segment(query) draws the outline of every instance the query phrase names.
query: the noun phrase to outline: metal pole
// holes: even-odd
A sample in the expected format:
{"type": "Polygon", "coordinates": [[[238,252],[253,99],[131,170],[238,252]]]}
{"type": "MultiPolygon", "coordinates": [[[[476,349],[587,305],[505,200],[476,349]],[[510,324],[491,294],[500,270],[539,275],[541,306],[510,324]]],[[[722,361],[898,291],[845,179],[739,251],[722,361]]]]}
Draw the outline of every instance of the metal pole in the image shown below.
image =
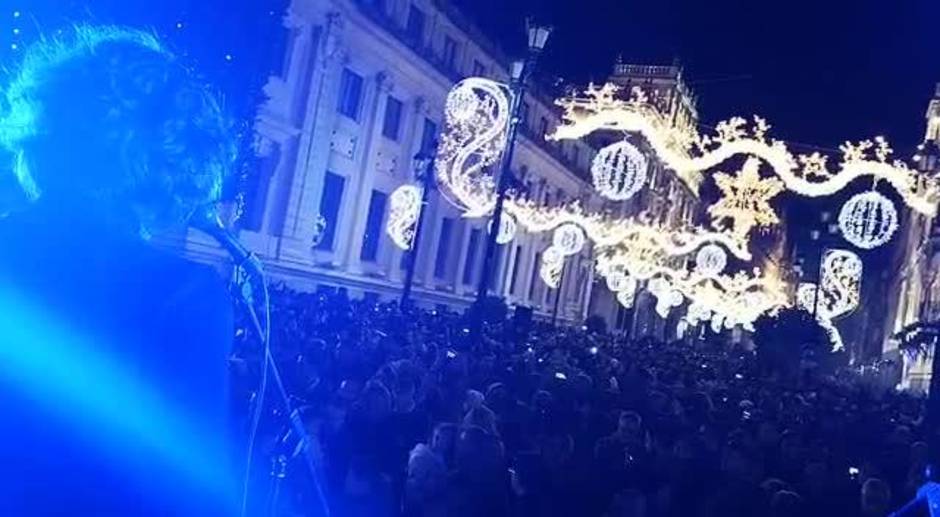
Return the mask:
{"type": "MultiPolygon", "coordinates": [[[[483,265],[482,265],[475,304],[474,331],[474,339],[478,341],[482,337],[484,304],[489,290],[489,281],[496,248],[496,240],[502,220],[503,207],[509,183],[508,179],[511,173],[510,168],[518,128],[520,111],[525,90],[525,82],[526,72],[524,71],[519,80],[513,82],[511,89],[512,98],[509,124],[507,130],[506,147],[501,157],[497,172],[497,195],[490,227],[487,236],[483,265]]],[[[532,58],[526,63],[526,69],[530,66],[532,58]]]]}
{"type": "Polygon", "coordinates": [[[814,297],[813,318],[815,321],[817,318],[821,285],[823,278],[823,261],[826,251],[825,247],[821,247],[820,249],[818,266],[817,273],[817,279],[814,297]]]}
{"type": "Polygon", "coordinates": [[[410,302],[414,274],[418,256],[421,237],[428,201],[429,194],[434,186],[433,170],[434,164],[433,154],[428,160],[421,178],[423,186],[420,206],[420,210],[411,247],[408,251],[407,267],[405,281],[400,302],[400,306],[403,310],[410,302]]]}
{"type": "Polygon", "coordinates": [[[559,278],[559,287],[558,287],[554,303],[551,322],[553,329],[556,325],[557,316],[560,302],[564,288],[564,284],[566,269],[567,269],[565,264],[563,261],[562,266],[559,278]]]}

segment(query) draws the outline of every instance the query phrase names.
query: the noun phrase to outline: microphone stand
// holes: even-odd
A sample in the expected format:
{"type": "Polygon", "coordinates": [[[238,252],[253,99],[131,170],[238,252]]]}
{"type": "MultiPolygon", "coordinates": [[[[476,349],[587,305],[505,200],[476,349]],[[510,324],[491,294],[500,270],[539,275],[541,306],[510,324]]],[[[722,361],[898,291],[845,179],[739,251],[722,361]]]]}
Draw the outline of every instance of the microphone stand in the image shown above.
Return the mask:
{"type": "MultiPolygon", "coordinates": [[[[241,300],[247,310],[256,333],[261,338],[264,351],[263,367],[262,375],[270,371],[289,418],[290,428],[300,441],[298,447],[302,452],[314,486],[316,496],[323,515],[329,517],[330,511],[316,468],[316,460],[309,446],[310,439],[302,420],[299,411],[293,408],[278,367],[271,352],[270,341],[270,296],[260,263],[253,254],[240,249],[240,253],[232,253],[233,258],[238,259],[235,264],[236,272],[239,268],[245,273],[242,281],[238,281],[238,274],[233,280],[237,298],[241,300]],[[251,278],[256,278],[261,287],[262,301],[265,308],[267,329],[262,324],[255,306],[252,293],[245,291],[245,282],[252,292],[251,278]]],[[[282,466],[271,469],[273,494],[270,494],[268,510],[274,517],[280,482],[286,474],[286,458],[282,466]]],[[[259,407],[264,405],[264,383],[262,383],[262,392],[258,396],[259,407]]],[[[281,463],[281,457],[276,462],[281,463]]],[[[261,408],[256,409],[260,412],[261,408]]]]}

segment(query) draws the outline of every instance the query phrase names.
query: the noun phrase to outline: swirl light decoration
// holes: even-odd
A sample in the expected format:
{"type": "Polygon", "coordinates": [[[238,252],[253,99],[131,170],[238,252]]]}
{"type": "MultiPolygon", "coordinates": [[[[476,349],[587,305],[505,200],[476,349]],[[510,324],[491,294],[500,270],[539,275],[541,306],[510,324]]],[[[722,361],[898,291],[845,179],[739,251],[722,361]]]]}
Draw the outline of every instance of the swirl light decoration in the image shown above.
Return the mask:
{"type": "Polygon", "coordinates": [[[436,159],[435,167],[441,192],[450,202],[465,212],[465,217],[481,217],[491,212],[495,204],[495,183],[491,174],[486,173],[486,169],[497,163],[506,143],[510,111],[510,99],[506,86],[487,79],[471,77],[458,82],[449,93],[445,105],[446,130],[442,135],[436,159]]]}
{"type": "Polygon", "coordinates": [[[591,169],[592,177],[594,186],[602,196],[612,200],[625,200],[630,198],[640,191],[647,180],[649,167],[648,159],[632,144],[625,140],[610,145],[600,150],[593,159],[591,169]]]}
{"type": "Polygon", "coordinates": [[[838,223],[843,236],[852,244],[863,249],[872,249],[888,242],[898,228],[898,214],[892,202],[881,194],[875,191],[870,191],[855,195],[844,204],[838,216],[838,223]]]}
{"type": "Polygon", "coordinates": [[[565,257],[561,250],[554,246],[551,246],[543,251],[539,273],[542,280],[552,289],[557,289],[560,284],[561,275],[564,264],[565,257]]]}
{"type": "Polygon", "coordinates": [[[391,194],[389,204],[389,215],[386,227],[386,232],[396,246],[404,250],[410,249],[413,241],[417,222],[420,214],[422,191],[420,187],[414,185],[406,184],[400,186],[391,194]]]}
{"type": "Polygon", "coordinates": [[[840,333],[833,323],[835,319],[847,316],[858,307],[860,298],[860,285],[863,268],[863,263],[857,254],[848,250],[831,250],[824,255],[821,271],[822,280],[818,303],[815,299],[816,293],[816,283],[800,283],[797,292],[797,304],[812,314],[815,310],[817,319],[828,332],[834,343],[834,349],[841,349],[843,345],[840,333]]]}
{"type": "Polygon", "coordinates": [[[901,161],[890,161],[892,150],[884,138],[880,137],[856,143],[847,142],[841,147],[842,159],[838,166],[830,169],[827,159],[819,154],[793,155],[782,141],[767,139],[770,126],[763,118],[755,117],[751,126],[744,118],[735,117],[717,124],[715,135],[701,135],[693,127],[677,127],[648,101],[642,90],[635,88],[629,101],[618,98],[620,90],[616,85],[606,84],[600,87],[590,85],[584,92],[556,101],[563,110],[563,122],[549,138],[557,140],[577,139],[599,130],[638,133],[643,136],[660,159],[693,189],[697,189],[704,172],[738,155],[754,157],[764,161],[790,191],[803,196],[814,197],[828,196],[840,191],[855,179],[869,177],[885,181],[893,186],[908,206],[927,216],[935,216],[940,198],[940,184],[937,179],[919,174],[901,161]]]}

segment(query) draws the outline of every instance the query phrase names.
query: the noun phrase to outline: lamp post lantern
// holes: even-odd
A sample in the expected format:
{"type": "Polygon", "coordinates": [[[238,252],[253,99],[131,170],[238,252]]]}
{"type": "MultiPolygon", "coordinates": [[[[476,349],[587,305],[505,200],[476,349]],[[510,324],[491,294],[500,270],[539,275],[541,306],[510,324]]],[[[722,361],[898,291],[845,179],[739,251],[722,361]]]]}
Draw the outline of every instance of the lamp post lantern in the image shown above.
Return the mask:
{"type": "Polygon", "coordinates": [[[510,91],[511,95],[510,114],[505,147],[500,158],[496,172],[496,200],[491,221],[487,235],[484,257],[475,301],[474,338],[478,340],[482,336],[485,301],[490,287],[489,282],[494,264],[494,257],[496,249],[496,240],[503,217],[503,208],[511,174],[511,163],[520,120],[522,106],[527,82],[532,73],[538,57],[543,49],[551,32],[551,28],[527,22],[528,40],[527,58],[513,62],[510,68],[510,91]]]}

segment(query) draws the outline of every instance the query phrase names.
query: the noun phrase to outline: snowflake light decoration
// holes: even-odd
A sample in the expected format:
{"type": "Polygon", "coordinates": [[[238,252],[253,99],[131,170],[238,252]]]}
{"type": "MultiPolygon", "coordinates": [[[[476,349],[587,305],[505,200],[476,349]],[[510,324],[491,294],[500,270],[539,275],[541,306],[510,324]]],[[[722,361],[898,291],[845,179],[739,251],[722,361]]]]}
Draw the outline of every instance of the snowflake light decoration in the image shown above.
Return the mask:
{"type": "Polygon", "coordinates": [[[647,180],[649,165],[647,158],[632,144],[624,140],[605,147],[598,152],[592,162],[591,170],[594,186],[602,196],[612,200],[625,200],[630,198],[640,191],[647,180]]]}
{"type": "Polygon", "coordinates": [[[386,232],[396,246],[403,250],[410,250],[413,240],[417,221],[420,215],[421,205],[422,189],[418,186],[406,184],[398,187],[390,196],[388,221],[386,225],[386,232]]]}
{"type": "Polygon", "coordinates": [[[714,244],[709,244],[702,247],[696,255],[696,272],[704,276],[714,276],[719,274],[725,269],[727,262],[727,255],[721,247],[714,244]]]}
{"type": "Polygon", "coordinates": [[[880,246],[889,241],[897,229],[898,225],[898,214],[892,202],[886,197],[875,191],[870,191],[855,195],[846,202],[840,211],[838,218],[839,227],[843,235],[850,243],[863,249],[872,249],[880,246]]]}
{"type": "Polygon", "coordinates": [[[753,227],[777,224],[779,219],[770,204],[771,199],[784,190],[785,186],[782,181],[775,178],[761,178],[759,172],[760,160],[756,158],[748,158],[740,171],[735,175],[716,173],[714,177],[717,185],[722,192],[722,198],[707,209],[713,218],[713,225],[718,228],[724,225],[726,221],[731,221],[733,233],[744,239],[753,227]]]}

